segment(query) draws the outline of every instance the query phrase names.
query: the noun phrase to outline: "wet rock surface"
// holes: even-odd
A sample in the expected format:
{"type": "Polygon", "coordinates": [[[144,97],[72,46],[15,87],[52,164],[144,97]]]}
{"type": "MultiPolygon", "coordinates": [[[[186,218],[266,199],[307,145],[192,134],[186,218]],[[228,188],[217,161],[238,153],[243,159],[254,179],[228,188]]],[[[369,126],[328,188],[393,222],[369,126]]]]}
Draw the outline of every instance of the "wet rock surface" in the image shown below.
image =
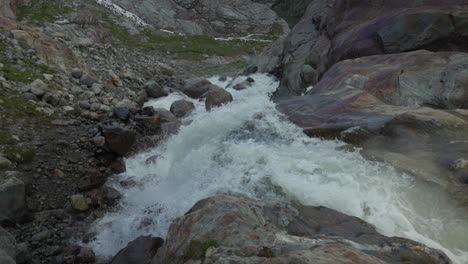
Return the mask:
{"type": "Polygon", "coordinates": [[[374,227],[358,218],[348,216],[324,207],[305,206],[293,201],[269,204],[237,196],[225,195],[218,195],[198,202],[182,217],[176,220],[170,228],[166,241],[153,258],[152,264],[161,263],[169,260],[182,263],[200,260],[205,262],[256,263],[262,262],[277,263],[396,263],[427,261],[434,263],[452,263],[443,253],[406,239],[385,237],[377,233],[374,227]]]}

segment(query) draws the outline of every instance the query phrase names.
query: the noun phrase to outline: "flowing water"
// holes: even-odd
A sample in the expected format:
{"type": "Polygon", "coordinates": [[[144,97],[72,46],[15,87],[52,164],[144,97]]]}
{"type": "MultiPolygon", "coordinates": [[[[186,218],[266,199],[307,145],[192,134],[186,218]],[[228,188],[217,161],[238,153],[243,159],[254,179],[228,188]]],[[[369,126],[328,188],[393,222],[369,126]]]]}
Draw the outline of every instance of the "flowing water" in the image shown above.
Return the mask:
{"type": "MultiPolygon", "coordinates": [[[[231,192],[243,194],[254,198],[271,200],[293,198],[307,205],[323,205],[347,214],[359,217],[375,225],[382,234],[389,236],[403,236],[421,242],[431,247],[442,249],[456,263],[468,263],[468,214],[457,207],[444,192],[434,185],[397,172],[389,165],[366,160],[357,152],[348,152],[341,148],[344,144],[337,141],[325,141],[306,137],[299,128],[289,122],[275,109],[275,105],[269,100],[269,95],[279,84],[266,75],[252,75],[256,82],[253,87],[243,91],[237,91],[227,88],[234,96],[234,102],[209,113],[205,112],[203,103],[193,100],[197,108],[187,119],[193,121],[191,125],[183,127],[178,134],[169,138],[163,143],[145,153],[139,154],[127,160],[127,172],[118,176],[118,180],[131,179],[137,183],[135,187],[124,189],[115,185],[124,195],[119,208],[109,213],[95,224],[98,235],[91,245],[100,256],[111,256],[136,237],[149,234],[165,237],[168,227],[175,218],[181,216],[199,200],[221,192],[231,192]]],[[[153,106],[168,108],[173,101],[185,97],[174,92],[168,97],[148,103],[153,106]]],[[[211,81],[225,88],[230,82],[220,82],[214,77],[211,81]]]]}

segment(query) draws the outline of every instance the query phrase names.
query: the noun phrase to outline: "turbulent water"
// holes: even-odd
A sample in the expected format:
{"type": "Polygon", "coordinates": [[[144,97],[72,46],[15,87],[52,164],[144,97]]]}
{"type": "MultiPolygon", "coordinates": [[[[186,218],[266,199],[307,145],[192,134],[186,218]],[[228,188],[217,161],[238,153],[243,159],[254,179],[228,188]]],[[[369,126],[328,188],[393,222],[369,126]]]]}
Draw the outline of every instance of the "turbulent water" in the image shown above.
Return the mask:
{"type": "MultiPolygon", "coordinates": [[[[173,219],[182,215],[199,200],[220,192],[231,192],[244,194],[254,198],[269,200],[295,198],[308,205],[323,205],[347,214],[359,217],[375,225],[382,234],[389,236],[403,236],[421,242],[431,247],[442,249],[455,263],[468,263],[468,214],[455,207],[455,203],[436,186],[397,172],[389,165],[366,160],[357,152],[347,152],[342,147],[344,143],[309,138],[302,133],[301,129],[290,123],[276,110],[274,105],[269,99],[269,94],[279,85],[271,78],[264,75],[252,75],[256,82],[253,87],[243,91],[237,91],[227,88],[234,96],[234,102],[209,113],[205,112],[203,103],[193,100],[198,109],[186,119],[194,121],[190,125],[182,128],[179,133],[148,152],[139,154],[127,160],[127,173],[118,176],[118,180],[133,179],[138,185],[127,190],[115,185],[124,195],[119,208],[109,213],[95,224],[98,235],[91,245],[100,256],[111,256],[136,237],[149,234],[164,237],[173,219]]],[[[185,97],[174,92],[169,97],[148,103],[153,106],[168,108],[173,101],[185,97]]],[[[229,86],[230,81],[220,82],[214,77],[211,81],[222,87],[229,86]]]]}

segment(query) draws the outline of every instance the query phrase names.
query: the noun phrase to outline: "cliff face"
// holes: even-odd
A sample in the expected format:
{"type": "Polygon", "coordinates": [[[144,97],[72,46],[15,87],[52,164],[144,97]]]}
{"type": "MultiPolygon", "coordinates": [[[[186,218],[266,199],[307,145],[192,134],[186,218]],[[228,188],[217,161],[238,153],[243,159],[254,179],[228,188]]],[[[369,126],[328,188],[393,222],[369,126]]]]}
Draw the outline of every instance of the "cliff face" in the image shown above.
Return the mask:
{"type": "Polygon", "coordinates": [[[125,0],[116,0],[115,3],[127,10],[136,14],[148,23],[157,27],[193,35],[236,35],[259,34],[267,34],[271,32],[278,18],[274,11],[271,10],[267,4],[257,3],[250,0],[187,0],[168,0],[156,1],[142,0],[137,2],[125,0]]]}
{"type": "Polygon", "coordinates": [[[468,22],[468,6],[466,1],[349,1],[345,0],[329,1],[316,0],[310,4],[304,16],[285,39],[279,41],[252,63],[249,70],[273,71],[281,78],[281,84],[276,93],[280,109],[311,136],[342,139],[349,143],[363,147],[369,157],[391,163],[401,169],[448,187],[452,193],[463,201],[467,195],[466,191],[467,169],[457,164],[467,156],[468,96],[466,63],[468,36],[465,26],[468,22]]]}

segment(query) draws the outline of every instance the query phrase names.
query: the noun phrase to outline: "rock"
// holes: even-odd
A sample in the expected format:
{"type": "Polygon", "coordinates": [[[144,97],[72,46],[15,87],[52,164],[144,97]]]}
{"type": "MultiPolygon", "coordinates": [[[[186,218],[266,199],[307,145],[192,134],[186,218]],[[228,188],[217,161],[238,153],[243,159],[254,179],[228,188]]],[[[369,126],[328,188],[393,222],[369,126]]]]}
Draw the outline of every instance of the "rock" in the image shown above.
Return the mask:
{"type": "Polygon", "coordinates": [[[89,206],[84,196],[80,194],[76,194],[78,195],[74,195],[70,196],[70,201],[72,208],[78,211],[87,211],[89,208],[89,206]]]}
{"type": "Polygon", "coordinates": [[[76,257],[76,261],[79,263],[94,263],[96,260],[96,256],[93,250],[89,248],[82,247],[76,257]]]}
{"type": "Polygon", "coordinates": [[[148,81],[144,86],[144,88],[147,94],[150,98],[158,98],[167,96],[169,94],[168,91],[163,88],[160,84],[155,81],[148,81]]]}
{"type": "Polygon", "coordinates": [[[146,91],[142,91],[138,93],[137,102],[138,106],[142,107],[143,106],[145,102],[147,102],[149,98],[147,93],[146,91]]]}
{"type": "Polygon", "coordinates": [[[113,113],[114,117],[115,117],[123,121],[127,121],[128,120],[130,116],[130,112],[129,108],[125,107],[116,107],[113,109],[113,113]]]}
{"type": "Polygon", "coordinates": [[[198,99],[199,98],[203,95],[211,89],[209,88],[213,85],[208,80],[204,79],[190,79],[192,80],[187,80],[182,90],[183,93],[190,97],[194,99],[198,99]]]}
{"type": "Polygon", "coordinates": [[[157,115],[153,116],[148,116],[136,117],[135,120],[136,121],[139,128],[143,131],[150,134],[159,130],[161,126],[161,120],[159,116],[157,115]]]}
{"type": "Polygon", "coordinates": [[[39,79],[37,79],[30,84],[29,85],[29,91],[33,94],[39,98],[40,98],[44,95],[46,90],[48,89],[48,85],[41,80],[39,79]]]}
{"type": "Polygon", "coordinates": [[[116,104],[116,107],[125,107],[130,109],[134,109],[138,108],[136,103],[133,101],[129,99],[126,98],[120,101],[116,104]]]}
{"type": "Polygon", "coordinates": [[[20,45],[23,49],[30,49],[34,47],[34,37],[26,31],[22,30],[12,30],[11,33],[14,39],[16,39],[20,45]]]}
{"type": "Polygon", "coordinates": [[[233,101],[233,98],[231,94],[225,90],[221,88],[217,87],[218,88],[213,88],[208,92],[206,96],[205,107],[207,111],[211,111],[213,108],[222,106],[223,105],[227,104],[233,101]]]}
{"type": "Polygon", "coordinates": [[[0,263],[5,264],[16,264],[16,243],[15,238],[0,226],[0,263]]]}
{"type": "Polygon", "coordinates": [[[113,72],[114,71],[109,71],[109,75],[113,84],[118,87],[119,87],[123,86],[123,82],[118,75],[113,72]]]}
{"type": "Polygon", "coordinates": [[[105,137],[101,136],[96,136],[98,137],[93,137],[91,141],[93,142],[95,146],[100,147],[104,147],[106,142],[105,137]]]}
{"type": "Polygon", "coordinates": [[[106,146],[113,152],[118,155],[123,156],[127,154],[130,150],[136,141],[136,136],[135,131],[122,127],[114,125],[109,126],[104,126],[102,130],[103,135],[106,141],[106,146]]]}
{"type": "Polygon", "coordinates": [[[59,106],[62,100],[62,94],[61,94],[57,92],[53,91],[51,92],[47,92],[42,98],[43,101],[51,105],[56,107],[59,106]]]}
{"type": "Polygon", "coordinates": [[[126,166],[125,162],[123,158],[118,158],[113,161],[112,162],[109,166],[109,169],[110,167],[112,173],[118,174],[123,173],[126,171],[126,166]]]}
{"type": "Polygon", "coordinates": [[[407,239],[383,236],[377,232],[373,226],[356,217],[351,217],[325,207],[304,206],[295,201],[268,204],[238,196],[218,195],[198,202],[183,217],[176,219],[170,227],[166,241],[153,258],[152,263],[163,263],[168,260],[189,263],[200,261],[207,263],[312,263],[316,264],[337,263],[399,263],[407,259],[414,263],[423,262],[446,264],[451,263],[444,253],[407,239]],[[371,246],[373,250],[366,250],[371,246]],[[392,249],[389,255],[388,248],[392,249]]]}
{"type": "Polygon", "coordinates": [[[462,24],[468,19],[468,7],[463,0],[423,2],[399,2],[383,1],[370,5],[363,2],[349,4],[344,1],[331,5],[329,1],[323,0],[312,1],[301,20],[297,23],[283,42],[284,48],[278,53],[277,46],[273,46],[268,52],[275,57],[268,62],[273,65],[264,66],[263,60],[258,60],[258,66],[272,72],[275,67],[281,68],[281,84],[276,95],[277,98],[303,94],[306,88],[312,85],[332,66],[338,62],[349,59],[381,54],[393,54],[423,49],[434,51],[467,51],[466,46],[451,36],[467,36],[462,26],[456,26],[462,24]],[[454,10],[453,5],[461,5],[460,9],[454,10]],[[336,20],[337,16],[344,19],[336,20]]]}
{"type": "Polygon", "coordinates": [[[282,21],[268,5],[249,0],[240,0],[235,2],[227,0],[213,0],[195,1],[191,0],[175,1],[158,1],[144,0],[137,6],[126,0],[117,0],[115,3],[124,9],[135,14],[147,23],[156,28],[167,28],[172,25],[171,30],[186,34],[197,35],[223,36],[227,35],[244,36],[250,34],[267,34],[271,33],[274,26],[278,21],[282,21]]]}
{"type": "Polygon", "coordinates": [[[194,104],[191,102],[184,100],[178,100],[173,103],[170,108],[170,112],[172,113],[178,118],[184,117],[190,114],[195,108],[194,104]]]}
{"type": "Polygon", "coordinates": [[[22,181],[15,177],[4,179],[0,179],[0,223],[15,223],[23,221],[27,213],[26,200],[26,192],[25,185],[22,181]]]}
{"type": "Polygon", "coordinates": [[[320,82],[304,96],[283,100],[278,105],[278,109],[284,113],[295,123],[303,128],[307,135],[329,138],[338,138],[357,145],[372,153],[373,158],[382,160],[433,182],[451,186],[454,172],[448,165],[454,160],[468,156],[468,150],[465,142],[458,146],[448,142],[464,142],[467,136],[462,136],[468,128],[468,120],[455,111],[463,111],[468,94],[468,72],[463,65],[468,62],[467,53],[453,53],[420,51],[395,54],[370,56],[338,63],[325,73],[320,82]],[[347,133],[360,130],[365,133],[347,133]]]}
{"type": "Polygon", "coordinates": [[[80,79],[83,75],[83,71],[81,69],[77,68],[73,68],[71,71],[71,76],[76,79],[80,79]]]}
{"type": "Polygon", "coordinates": [[[21,244],[17,244],[16,249],[17,249],[16,258],[16,263],[19,264],[26,264],[31,263],[32,256],[31,255],[31,251],[29,247],[28,243],[19,243],[21,244]]]}
{"type": "Polygon", "coordinates": [[[173,122],[177,120],[177,118],[174,114],[167,110],[162,108],[158,108],[154,110],[156,111],[155,112],[160,118],[162,123],[169,122],[173,122]]]}
{"type": "Polygon", "coordinates": [[[51,233],[49,230],[44,230],[44,231],[37,233],[31,238],[31,241],[42,241],[48,238],[51,233]]]}
{"type": "Polygon", "coordinates": [[[11,161],[4,157],[0,155],[0,170],[3,169],[8,169],[14,167],[14,165],[11,161]]]}
{"type": "Polygon", "coordinates": [[[85,85],[89,88],[91,88],[93,85],[94,84],[98,82],[98,80],[90,75],[86,74],[83,74],[80,78],[79,80],[81,84],[85,85]]]}
{"type": "Polygon", "coordinates": [[[127,247],[119,251],[115,257],[111,260],[110,264],[123,264],[132,263],[145,264],[149,264],[154,256],[158,250],[163,244],[163,239],[156,237],[142,236],[128,243],[127,247]]]}
{"type": "Polygon", "coordinates": [[[173,76],[175,73],[175,69],[164,63],[159,62],[155,64],[158,67],[162,74],[169,76],[173,76]]]}

